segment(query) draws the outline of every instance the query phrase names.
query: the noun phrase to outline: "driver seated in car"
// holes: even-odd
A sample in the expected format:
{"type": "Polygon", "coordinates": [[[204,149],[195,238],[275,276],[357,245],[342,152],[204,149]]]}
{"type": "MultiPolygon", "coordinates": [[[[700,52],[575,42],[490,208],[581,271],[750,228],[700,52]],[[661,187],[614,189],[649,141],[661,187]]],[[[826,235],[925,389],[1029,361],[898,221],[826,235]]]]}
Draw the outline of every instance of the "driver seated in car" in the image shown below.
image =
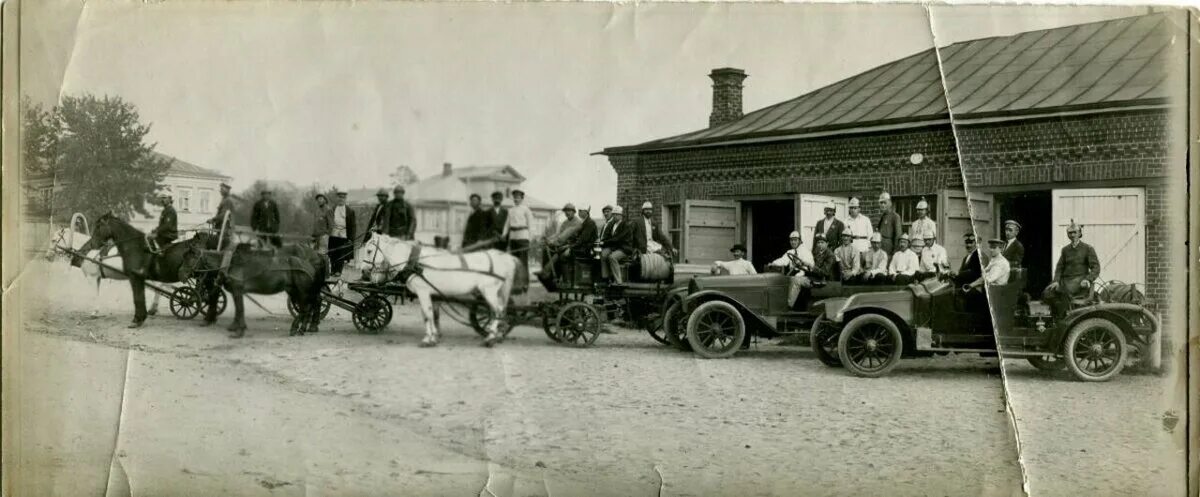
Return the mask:
{"type": "Polygon", "coordinates": [[[745,259],[746,251],[745,247],[740,244],[736,244],[730,249],[735,258],[730,261],[715,261],[711,269],[711,273],[715,275],[745,275],[758,274],[751,262],[745,259]]]}
{"type": "Polygon", "coordinates": [[[863,254],[863,271],[861,279],[864,283],[884,283],[888,278],[888,264],[889,260],[887,252],[881,249],[882,238],[880,233],[876,232],[871,235],[870,240],[871,248],[863,254]]]}
{"type": "Polygon", "coordinates": [[[795,307],[803,288],[810,288],[813,284],[806,275],[815,265],[814,258],[810,251],[802,245],[801,235],[796,231],[792,231],[789,236],[790,249],[777,259],[768,264],[768,267],[783,268],[785,273],[791,275],[788,298],[789,306],[795,307]]]}

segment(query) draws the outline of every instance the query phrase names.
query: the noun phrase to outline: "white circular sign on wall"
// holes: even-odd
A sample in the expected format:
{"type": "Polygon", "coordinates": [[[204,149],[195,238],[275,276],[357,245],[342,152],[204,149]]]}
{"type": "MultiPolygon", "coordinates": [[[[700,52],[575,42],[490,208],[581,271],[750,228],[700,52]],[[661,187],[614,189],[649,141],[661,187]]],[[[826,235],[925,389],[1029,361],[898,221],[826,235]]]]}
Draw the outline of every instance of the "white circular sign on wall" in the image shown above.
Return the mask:
{"type": "Polygon", "coordinates": [[[913,165],[917,165],[921,163],[923,160],[923,155],[920,153],[913,153],[910,157],[910,161],[913,165]]]}

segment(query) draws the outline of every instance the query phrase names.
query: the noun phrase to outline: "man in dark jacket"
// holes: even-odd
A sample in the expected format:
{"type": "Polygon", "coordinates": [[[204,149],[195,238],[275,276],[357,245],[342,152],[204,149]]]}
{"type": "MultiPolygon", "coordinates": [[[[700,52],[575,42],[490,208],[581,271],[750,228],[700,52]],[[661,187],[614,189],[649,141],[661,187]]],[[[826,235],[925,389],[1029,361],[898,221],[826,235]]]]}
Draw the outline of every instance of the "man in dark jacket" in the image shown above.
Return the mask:
{"type": "Polygon", "coordinates": [[[647,253],[663,252],[670,261],[674,249],[671,241],[652,220],[653,205],[647,200],[642,206],[641,217],[637,222],[633,223],[635,248],[638,252],[647,253]]]}
{"type": "Polygon", "coordinates": [[[1003,249],[1002,254],[1009,263],[1012,268],[1021,268],[1025,249],[1017,237],[1021,229],[1020,223],[1014,220],[1007,220],[1004,224],[1004,232],[1005,246],[1003,249]]]}
{"type": "Polygon", "coordinates": [[[621,262],[628,256],[634,253],[634,240],[632,224],[624,220],[622,206],[613,206],[611,221],[606,228],[605,232],[601,233],[602,261],[602,277],[622,285],[623,279],[620,269],[621,262]]]}
{"type": "Polygon", "coordinates": [[[388,205],[383,223],[384,227],[384,233],[389,236],[405,240],[412,240],[415,233],[417,221],[415,215],[415,211],[410,203],[404,199],[405,190],[403,186],[396,186],[393,191],[393,198],[388,205]]]}
{"type": "Polygon", "coordinates": [[[845,230],[845,226],[843,222],[835,217],[836,207],[831,202],[824,207],[825,217],[818,221],[814,227],[814,235],[819,234],[823,236],[827,242],[832,241],[840,241],[840,235],[845,230]]]}
{"type": "Polygon", "coordinates": [[[809,273],[810,277],[818,281],[836,280],[839,276],[837,272],[838,268],[838,264],[832,250],[829,249],[827,241],[824,235],[819,232],[814,235],[814,240],[815,250],[813,251],[814,261],[814,266],[809,273]]]}
{"type": "Polygon", "coordinates": [[[590,206],[584,205],[579,208],[579,214],[582,224],[575,238],[573,245],[573,251],[576,257],[591,257],[593,253],[595,244],[598,237],[598,227],[590,215],[590,206]]]}
{"type": "Polygon", "coordinates": [[[383,233],[385,229],[384,220],[388,206],[388,199],[389,195],[387,189],[381,188],[376,192],[377,204],[372,210],[367,226],[367,231],[364,236],[364,243],[369,240],[373,233],[383,233]]]}
{"type": "Polygon", "coordinates": [[[882,192],[879,197],[879,203],[883,212],[876,227],[876,232],[880,234],[880,242],[882,250],[886,252],[889,257],[897,250],[899,238],[903,231],[902,221],[899,215],[895,212],[889,192],[882,192]]]}
{"type": "Polygon", "coordinates": [[[976,243],[976,239],[974,234],[968,232],[963,235],[964,241],[964,245],[968,253],[963,259],[958,271],[953,277],[956,286],[961,287],[977,280],[982,276],[982,267],[976,243]]]}
{"type": "Polygon", "coordinates": [[[276,247],[281,246],[280,238],[276,235],[280,227],[280,215],[278,205],[273,199],[271,190],[262,190],[260,201],[256,202],[252,210],[251,227],[258,235],[264,246],[268,243],[276,247]]]}
{"type": "Polygon", "coordinates": [[[507,222],[508,211],[502,204],[504,196],[502,192],[496,191],[491,194],[492,208],[488,211],[491,217],[492,237],[496,238],[495,249],[503,251],[507,251],[507,240],[502,239],[503,229],[507,222]]]}
{"type": "Polygon", "coordinates": [[[479,246],[480,243],[490,239],[494,236],[494,230],[492,224],[492,213],[483,209],[481,195],[471,193],[469,200],[471,211],[466,221],[462,241],[462,251],[469,251],[483,250],[491,247],[479,246]]]}
{"type": "Polygon", "coordinates": [[[1082,229],[1072,220],[1067,232],[1070,243],[1063,247],[1055,269],[1053,282],[1044,291],[1042,297],[1044,302],[1050,306],[1055,316],[1065,315],[1072,299],[1085,297],[1090,293],[1093,284],[1100,274],[1100,264],[1094,248],[1081,241],[1082,229]]]}
{"type": "Polygon", "coordinates": [[[178,238],[177,219],[177,214],[172,204],[173,200],[170,193],[163,193],[158,196],[163,209],[157,227],[153,229],[151,234],[157,245],[159,250],[164,249],[178,238]]]}

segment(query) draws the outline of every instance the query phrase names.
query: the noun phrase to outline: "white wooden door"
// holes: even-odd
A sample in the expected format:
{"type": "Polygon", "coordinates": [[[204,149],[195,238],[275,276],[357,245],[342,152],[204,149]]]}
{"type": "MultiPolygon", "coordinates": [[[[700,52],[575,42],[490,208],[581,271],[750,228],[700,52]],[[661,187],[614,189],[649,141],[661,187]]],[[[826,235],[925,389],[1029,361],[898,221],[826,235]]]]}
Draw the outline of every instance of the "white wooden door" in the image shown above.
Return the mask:
{"type": "Polygon", "coordinates": [[[1095,249],[1101,266],[1100,280],[1145,284],[1145,227],[1144,223],[1145,193],[1143,188],[1101,188],[1097,189],[1073,189],[1053,190],[1052,195],[1053,225],[1052,238],[1051,270],[1056,267],[1062,247],[1070,242],[1065,233],[1072,220],[1082,226],[1083,241],[1095,249]]]}
{"type": "MultiPolygon", "coordinates": [[[[803,244],[811,250],[813,249],[813,242],[814,228],[819,220],[824,217],[824,207],[830,203],[834,204],[836,211],[835,217],[844,221],[847,215],[848,198],[809,194],[798,194],[796,200],[796,226],[801,235],[803,244]]],[[[830,241],[831,246],[836,246],[837,241],[830,241]]]]}
{"type": "Polygon", "coordinates": [[[739,239],[740,205],[735,201],[686,200],[684,204],[684,221],[683,225],[684,247],[683,263],[706,265],[718,260],[727,260],[731,258],[729,250],[739,239]]]}
{"type": "Polygon", "coordinates": [[[963,243],[963,236],[967,233],[975,232],[979,246],[986,247],[986,240],[994,235],[993,210],[993,195],[975,192],[969,193],[958,190],[941,190],[938,197],[937,225],[938,229],[937,237],[938,242],[945,247],[951,268],[957,271],[967,251],[963,243]]]}

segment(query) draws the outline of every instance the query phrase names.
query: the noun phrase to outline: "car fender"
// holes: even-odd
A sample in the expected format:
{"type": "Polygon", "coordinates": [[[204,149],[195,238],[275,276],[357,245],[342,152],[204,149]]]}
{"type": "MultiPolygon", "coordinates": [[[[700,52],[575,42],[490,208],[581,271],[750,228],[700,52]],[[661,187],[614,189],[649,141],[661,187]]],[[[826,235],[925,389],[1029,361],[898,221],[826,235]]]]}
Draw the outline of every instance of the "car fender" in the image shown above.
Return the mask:
{"type": "Polygon", "coordinates": [[[896,291],[860,293],[847,297],[826,299],[826,317],[836,323],[843,323],[847,321],[846,316],[860,314],[859,310],[871,310],[887,315],[894,316],[898,323],[906,327],[913,317],[913,294],[908,290],[898,290],[896,291]]]}
{"type": "Polygon", "coordinates": [[[723,292],[716,290],[702,290],[686,296],[683,301],[683,307],[689,313],[703,303],[715,300],[723,301],[730,304],[736,308],[742,316],[748,329],[754,326],[761,326],[774,331],[774,327],[756,313],[752,311],[742,304],[736,299],[723,292]]]}

